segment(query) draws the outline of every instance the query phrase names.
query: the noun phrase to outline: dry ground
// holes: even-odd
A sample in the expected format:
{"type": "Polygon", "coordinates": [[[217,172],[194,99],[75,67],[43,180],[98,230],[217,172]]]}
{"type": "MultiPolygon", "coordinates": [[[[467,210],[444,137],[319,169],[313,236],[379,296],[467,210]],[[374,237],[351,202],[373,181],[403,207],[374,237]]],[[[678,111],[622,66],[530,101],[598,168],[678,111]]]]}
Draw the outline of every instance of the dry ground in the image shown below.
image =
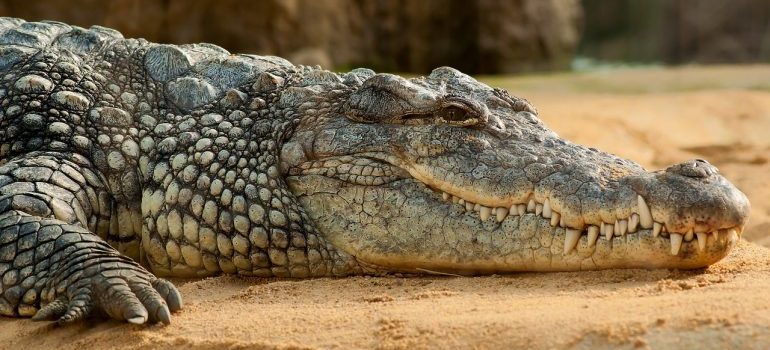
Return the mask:
{"type": "Polygon", "coordinates": [[[170,326],[135,326],[114,322],[91,322],[64,328],[22,320],[0,319],[0,348],[19,349],[54,348],[74,349],[91,348],[148,349],[153,348],[208,349],[231,348],[372,348],[395,349],[444,348],[542,348],[546,349],[657,348],[770,348],[770,249],[770,223],[770,66],[727,67],[655,69],[509,78],[491,77],[484,80],[527,98],[538,107],[543,120],[563,137],[628,157],[652,169],[695,157],[709,160],[750,197],[754,209],[742,243],[728,258],[702,271],[653,270],[623,270],[459,278],[445,277],[316,279],[303,281],[220,277],[196,281],[177,281],[187,303],[170,326]]]}

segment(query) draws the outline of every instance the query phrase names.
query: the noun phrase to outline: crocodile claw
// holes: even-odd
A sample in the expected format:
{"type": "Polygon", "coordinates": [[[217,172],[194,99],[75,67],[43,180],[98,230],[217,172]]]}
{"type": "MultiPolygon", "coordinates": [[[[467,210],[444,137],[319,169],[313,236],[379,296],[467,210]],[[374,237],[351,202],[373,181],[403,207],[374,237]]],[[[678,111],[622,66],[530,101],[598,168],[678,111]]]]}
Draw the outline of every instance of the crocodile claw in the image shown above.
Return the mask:
{"type": "Polygon", "coordinates": [[[56,320],[61,325],[72,323],[86,318],[98,311],[107,315],[114,319],[121,320],[134,324],[143,324],[148,322],[170,324],[171,318],[171,312],[181,309],[182,303],[181,295],[176,288],[168,281],[156,278],[145,270],[139,270],[133,266],[124,270],[110,270],[101,272],[90,278],[82,278],[68,288],[66,293],[43,307],[32,317],[32,321],[51,321],[56,320]]]}

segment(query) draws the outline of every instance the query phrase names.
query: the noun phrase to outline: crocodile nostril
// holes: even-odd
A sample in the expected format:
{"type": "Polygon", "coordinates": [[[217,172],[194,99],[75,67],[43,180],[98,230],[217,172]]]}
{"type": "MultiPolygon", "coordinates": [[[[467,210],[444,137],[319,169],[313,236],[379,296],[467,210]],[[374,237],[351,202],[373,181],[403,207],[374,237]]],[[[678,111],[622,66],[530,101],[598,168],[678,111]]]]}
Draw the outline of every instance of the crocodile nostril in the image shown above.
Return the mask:
{"type": "MultiPolygon", "coordinates": [[[[711,164],[707,161],[702,159],[695,159],[695,164],[693,165],[697,167],[698,165],[702,163],[706,165],[710,165],[711,164]]],[[[703,165],[699,165],[701,166],[703,166],[703,165]]]]}
{"type": "Polygon", "coordinates": [[[718,169],[703,159],[695,159],[674,165],[666,169],[666,172],[669,172],[688,177],[697,178],[706,178],[719,173],[718,169]]]}

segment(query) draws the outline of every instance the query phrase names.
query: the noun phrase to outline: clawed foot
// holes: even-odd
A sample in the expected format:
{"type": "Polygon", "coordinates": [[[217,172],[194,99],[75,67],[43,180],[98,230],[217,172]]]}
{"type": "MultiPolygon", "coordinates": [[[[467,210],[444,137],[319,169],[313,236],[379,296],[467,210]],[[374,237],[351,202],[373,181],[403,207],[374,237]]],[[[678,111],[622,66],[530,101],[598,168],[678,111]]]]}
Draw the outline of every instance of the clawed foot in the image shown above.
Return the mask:
{"type": "MultiPolygon", "coordinates": [[[[165,280],[157,278],[139,266],[108,267],[103,265],[98,267],[103,271],[92,273],[91,277],[82,277],[70,283],[66,290],[53,301],[43,306],[33,317],[32,321],[57,320],[60,325],[67,324],[81,320],[95,313],[101,313],[118,320],[123,320],[135,324],[153,323],[162,322],[166,325],[170,323],[171,313],[181,309],[182,305],[181,295],[173,284],[165,280]]],[[[89,275],[86,270],[83,275],[89,275]]]]}

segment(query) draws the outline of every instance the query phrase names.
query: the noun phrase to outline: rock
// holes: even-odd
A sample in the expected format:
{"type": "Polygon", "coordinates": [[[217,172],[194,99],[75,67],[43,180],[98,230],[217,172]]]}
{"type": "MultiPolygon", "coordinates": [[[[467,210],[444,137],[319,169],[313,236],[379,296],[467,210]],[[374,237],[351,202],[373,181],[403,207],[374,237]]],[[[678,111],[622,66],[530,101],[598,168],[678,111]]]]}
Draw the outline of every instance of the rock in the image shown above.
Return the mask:
{"type": "MultiPolygon", "coordinates": [[[[514,0],[506,1],[484,0],[359,1],[334,0],[322,1],[273,0],[245,2],[236,0],[170,0],[163,2],[152,0],[112,1],[109,6],[92,6],[93,0],[32,3],[25,6],[15,6],[13,0],[0,0],[0,8],[5,16],[16,16],[24,18],[52,18],[76,25],[89,26],[93,23],[100,23],[119,30],[127,37],[142,37],[154,42],[184,43],[209,42],[220,45],[233,52],[271,54],[290,58],[303,65],[320,65],[327,69],[365,66],[379,70],[392,70],[426,73],[438,66],[449,65],[469,73],[498,73],[547,68],[564,68],[578,43],[582,12],[579,0],[514,0]]],[[[187,61],[177,53],[157,51],[149,61],[149,72],[161,80],[172,81],[174,77],[187,69],[187,61]],[[176,63],[165,69],[153,65],[164,60],[176,63]]],[[[238,60],[232,60],[226,81],[210,81],[218,89],[229,88],[251,76],[252,72],[239,70],[238,60]]],[[[99,38],[91,34],[81,33],[70,38],[67,45],[90,50],[100,45],[99,38]]],[[[197,67],[206,73],[219,74],[219,69],[209,69],[205,66],[197,67]]],[[[6,62],[14,62],[19,53],[8,52],[6,62]]],[[[186,98],[181,107],[186,108],[185,102],[202,102],[186,98]]],[[[210,52],[225,52],[218,48],[210,48],[210,52]]],[[[29,42],[33,47],[41,43],[29,42]]]]}

